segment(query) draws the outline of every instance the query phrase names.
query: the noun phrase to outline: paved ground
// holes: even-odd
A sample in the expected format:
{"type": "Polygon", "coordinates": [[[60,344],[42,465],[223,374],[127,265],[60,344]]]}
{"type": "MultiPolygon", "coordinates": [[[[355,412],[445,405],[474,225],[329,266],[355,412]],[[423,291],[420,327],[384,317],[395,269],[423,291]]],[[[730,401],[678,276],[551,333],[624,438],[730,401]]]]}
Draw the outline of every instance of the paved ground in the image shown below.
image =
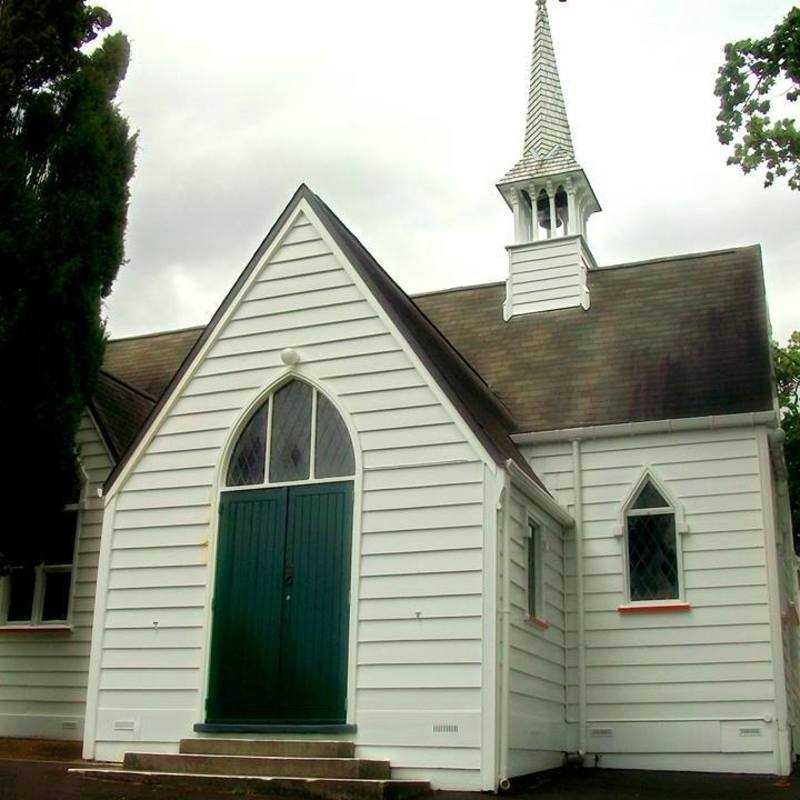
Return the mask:
{"type": "MultiPolygon", "coordinates": [[[[800,800],[800,776],[782,779],[768,776],[723,776],[692,773],[664,773],[586,769],[550,774],[527,786],[512,790],[507,797],[519,800],[646,800],[800,800]]],[[[83,800],[79,784],[68,776],[67,769],[80,762],[64,760],[39,761],[30,759],[4,758],[0,755],[0,800],[83,800]]],[[[464,793],[440,792],[433,800],[479,800],[480,795],[464,793]]],[[[130,800],[138,800],[138,796],[126,793],[130,800]]],[[[162,800],[183,800],[176,796],[162,800]]]]}
{"type": "Polygon", "coordinates": [[[529,786],[510,792],[521,800],[528,798],[534,800],[635,800],[800,800],[800,777],[778,778],[774,776],[750,776],[593,769],[584,769],[559,772],[529,786]]]}

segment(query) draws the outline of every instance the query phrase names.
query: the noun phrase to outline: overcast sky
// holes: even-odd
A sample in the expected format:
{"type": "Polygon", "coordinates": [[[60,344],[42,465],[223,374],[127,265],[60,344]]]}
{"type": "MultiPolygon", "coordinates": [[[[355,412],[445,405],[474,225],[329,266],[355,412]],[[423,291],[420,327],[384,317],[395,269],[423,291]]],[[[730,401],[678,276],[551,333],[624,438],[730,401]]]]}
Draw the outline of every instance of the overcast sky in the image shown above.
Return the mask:
{"type": "MultiPolygon", "coordinates": [[[[475,2],[460,0],[304,0],[298,3],[189,0],[104,0],[116,24],[132,41],[132,63],[120,97],[121,107],[140,137],[126,242],[127,258],[106,308],[112,337],[205,324],[298,185],[305,180],[337,213],[407,291],[415,292],[505,279],[507,268],[504,246],[512,241],[512,219],[494,184],[521,154],[534,14],[534,0],[475,2]]],[[[761,178],[725,166],[726,153],[716,140],[714,82],[725,41],[766,35],[794,4],[787,0],[550,0],[550,16],[576,151],[604,209],[589,222],[589,243],[600,265],[756,243],[762,243],[773,330],[782,339],[800,324],[800,194],[781,185],[764,191],[761,178]]]]}

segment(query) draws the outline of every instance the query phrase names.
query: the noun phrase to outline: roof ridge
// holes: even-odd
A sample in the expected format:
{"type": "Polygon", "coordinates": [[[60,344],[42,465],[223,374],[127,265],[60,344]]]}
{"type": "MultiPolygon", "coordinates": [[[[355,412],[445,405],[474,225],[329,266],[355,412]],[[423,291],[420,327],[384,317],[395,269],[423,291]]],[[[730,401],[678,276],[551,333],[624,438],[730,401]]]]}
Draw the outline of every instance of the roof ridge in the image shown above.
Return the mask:
{"type": "Polygon", "coordinates": [[[136,339],[151,338],[162,336],[171,335],[192,331],[203,331],[206,325],[197,325],[182,328],[157,331],[132,335],[109,339],[108,342],[113,343],[124,341],[128,341],[136,339]]]}
{"type": "Polygon", "coordinates": [[[513,422],[513,415],[505,403],[494,391],[488,382],[455,346],[423,310],[415,303],[412,295],[408,294],[386,270],[379,264],[366,247],[344,224],[341,220],[320,197],[312,192],[315,199],[323,206],[326,211],[353,239],[357,246],[361,248],[374,265],[402,295],[406,297],[418,313],[436,333],[444,343],[480,383],[494,400],[502,414],[509,420],[513,422]]]}
{"type": "Polygon", "coordinates": [[[496,287],[505,285],[505,281],[493,281],[476,284],[471,284],[451,287],[410,294],[409,295],[412,299],[426,297],[439,294],[471,290],[482,288],[496,287]]]}
{"type": "Polygon", "coordinates": [[[131,384],[115,375],[106,369],[100,367],[99,374],[105,376],[125,388],[139,395],[145,399],[153,403],[157,402],[157,398],[144,391],[139,389],[131,384]]]}
{"type": "Polygon", "coordinates": [[[753,244],[724,248],[679,254],[671,256],[663,256],[603,266],[599,266],[597,270],[593,270],[593,272],[598,272],[610,270],[628,268],[652,264],[705,258],[705,257],[730,253],[742,252],[761,248],[761,244],[753,244]]]}

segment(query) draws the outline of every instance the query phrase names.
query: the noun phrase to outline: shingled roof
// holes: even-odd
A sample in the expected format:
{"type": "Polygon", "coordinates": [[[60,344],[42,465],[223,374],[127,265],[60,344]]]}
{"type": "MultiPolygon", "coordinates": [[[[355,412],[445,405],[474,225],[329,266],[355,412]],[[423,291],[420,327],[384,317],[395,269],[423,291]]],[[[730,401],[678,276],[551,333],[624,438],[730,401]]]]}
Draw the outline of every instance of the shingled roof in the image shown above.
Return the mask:
{"type": "Polygon", "coordinates": [[[91,409],[114,459],[117,462],[136,436],[155,405],[155,399],[104,370],[100,372],[91,405],[91,409]]]}
{"type": "Polygon", "coordinates": [[[760,411],[773,409],[768,318],[759,246],[688,255],[593,270],[588,272],[591,306],[528,314],[502,320],[503,283],[418,296],[414,300],[479,372],[513,413],[517,432],[546,431],[578,427],[760,411]]]}
{"type": "MultiPolygon", "coordinates": [[[[523,315],[506,322],[502,316],[504,283],[461,288],[415,296],[413,302],[469,363],[511,412],[514,432],[545,431],[587,426],[771,410],[772,394],[768,322],[759,247],[750,247],[662,259],[590,271],[591,309],[574,308],[523,315]]],[[[136,389],[156,397],[164,391],[205,328],[194,328],[110,341],[104,368],[136,389]]],[[[97,411],[123,451],[136,435],[134,420],[142,418],[142,398],[130,398],[131,408],[128,414],[113,413],[109,402],[97,402],[97,411]]],[[[433,361],[442,360],[444,344],[434,337],[424,345],[433,361]]],[[[115,398],[125,406],[123,393],[115,398]]]]}

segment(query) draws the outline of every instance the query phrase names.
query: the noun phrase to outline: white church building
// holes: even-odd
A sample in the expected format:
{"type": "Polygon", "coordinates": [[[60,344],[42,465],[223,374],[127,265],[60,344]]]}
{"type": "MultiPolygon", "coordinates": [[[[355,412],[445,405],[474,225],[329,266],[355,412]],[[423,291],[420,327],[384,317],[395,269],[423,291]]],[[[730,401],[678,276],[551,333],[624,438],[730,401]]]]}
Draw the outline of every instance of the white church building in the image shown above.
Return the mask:
{"type": "Polygon", "coordinates": [[[514,218],[506,281],[409,297],[324,202],[304,184],[297,190],[206,327],[113,340],[76,444],[85,479],[80,501],[68,508],[69,544],[33,572],[2,579],[0,593],[0,736],[83,740],[84,759],[126,763],[113,779],[139,774],[250,776],[249,781],[319,777],[305,761],[338,755],[325,776],[407,789],[497,790],[518,776],[559,767],[568,759],[609,768],[789,774],[800,746],[798,565],[793,548],[760,248],[755,246],[612,265],[597,265],[590,248],[588,218],[601,207],[574,152],[544,0],[538,0],[523,156],[497,185],[514,218]]]}

